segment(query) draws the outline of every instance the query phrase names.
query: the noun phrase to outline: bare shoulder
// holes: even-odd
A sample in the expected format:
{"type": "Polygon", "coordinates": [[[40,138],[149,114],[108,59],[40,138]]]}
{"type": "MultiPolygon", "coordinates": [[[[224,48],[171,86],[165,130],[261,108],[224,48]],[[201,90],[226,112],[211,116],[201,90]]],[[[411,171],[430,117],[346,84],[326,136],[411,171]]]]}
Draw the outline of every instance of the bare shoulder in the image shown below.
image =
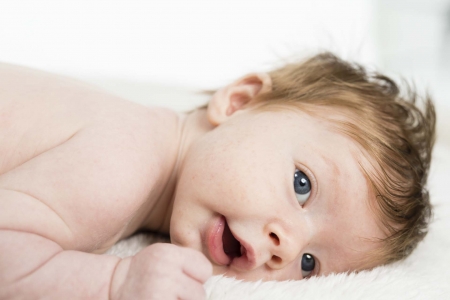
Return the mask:
{"type": "Polygon", "coordinates": [[[119,98],[79,82],[55,75],[19,67],[0,65],[0,158],[0,228],[18,230],[36,233],[57,242],[65,248],[91,251],[117,240],[134,222],[140,209],[149,204],[161,191],[176,153],[175,142],[171,134],[177,131],[177,114],[169,110],[160,108],[148,108],[119,98]]]}

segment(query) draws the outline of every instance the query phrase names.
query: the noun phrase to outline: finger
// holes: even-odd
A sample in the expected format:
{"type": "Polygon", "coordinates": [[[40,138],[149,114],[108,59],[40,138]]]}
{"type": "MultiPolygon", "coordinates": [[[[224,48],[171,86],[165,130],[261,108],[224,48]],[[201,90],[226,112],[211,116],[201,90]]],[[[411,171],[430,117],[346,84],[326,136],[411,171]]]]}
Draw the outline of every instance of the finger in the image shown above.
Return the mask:
{"type": "Polygon", "coordinates": [[[177,280],[178,296],[179,299],[186,300],[191,300],[206,299],[206,292],[202,284],[200,283],[196,280],[192,278],[187,276],[183,276],[183,277],[177,280]]]}
{"type": "Polygon", "coordinates": [[[203,253],[189,248],[184,248],[185,255],[183,255],[184,260],[183,263],[183,272],[187,275],[191,277],[199,282],[204,283],[207,279],[211,277],[213,271],[211,262],[205,257],[203,253]]]}

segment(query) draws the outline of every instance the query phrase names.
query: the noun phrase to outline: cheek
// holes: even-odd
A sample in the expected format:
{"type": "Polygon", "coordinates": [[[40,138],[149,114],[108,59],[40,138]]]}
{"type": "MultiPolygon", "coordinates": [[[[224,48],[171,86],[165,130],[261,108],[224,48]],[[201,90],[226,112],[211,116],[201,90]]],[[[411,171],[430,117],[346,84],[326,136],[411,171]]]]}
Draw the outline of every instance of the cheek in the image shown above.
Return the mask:
{"type": "Polygon", "coordinates": [[[202,142],[191,149],[185,159],[185,165],[182,173],[183,179],[187,181],[197,189],[208,190],[214,192],[225,192],[223,188],[231,186],[240,171],[239,166],[242,162],[242,157],[243,151],[233,142],[228,142],[209,141],[213,139],[207,139],[202,142]]]}
{"type": "Polygon", "coordinates": [[[286,178],[293,167],[279,148],[275,149],[255,138],[233,139],[212,136],[204,139],[193,147],[191,149],[185,159],[179,182],[179,196],[187,199],[190,203],[207,207],[208,209],[222,214],[229,213],[235,215],[259,211],[274,201],[286,196],[286,184],[290,179],[286,178]]]}

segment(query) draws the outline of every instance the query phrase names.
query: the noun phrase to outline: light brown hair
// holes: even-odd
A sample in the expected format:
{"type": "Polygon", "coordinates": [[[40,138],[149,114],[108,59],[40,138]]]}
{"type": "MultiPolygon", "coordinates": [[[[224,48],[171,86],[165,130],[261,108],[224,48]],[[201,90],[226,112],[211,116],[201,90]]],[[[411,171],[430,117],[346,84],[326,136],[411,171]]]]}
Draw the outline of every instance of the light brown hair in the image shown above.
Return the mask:
{"type": "Polygon", "coordinates": [[[401,93],[398,85],[391,79],[377,72],[370,72],[360,65],[342,60],[329,52],[325,52],[300,63],[289,64],[269,73],[272,80],[272,91],[257,96],[255,100],[264,106],[279,105],[293,105],[306,110],[310,107],[331,109],[339,113],[343,112],[348,117],[333,119],[333,113],[327,118],[333,122],[339,130],[353,139],[368,153],[374,165],[372,170],[363,169],[376,197],[375,203],[380,221],[387,234],[370,258],[378,264],[388,263],[405,258],[425,236],[432,213],[426,184],[435,136],[435,111],[432,101],[428,95],[422,100],[423,110],[419,109],[417,103],[420,98],[414,90],[406,84],[406,92],[401,93]]]}

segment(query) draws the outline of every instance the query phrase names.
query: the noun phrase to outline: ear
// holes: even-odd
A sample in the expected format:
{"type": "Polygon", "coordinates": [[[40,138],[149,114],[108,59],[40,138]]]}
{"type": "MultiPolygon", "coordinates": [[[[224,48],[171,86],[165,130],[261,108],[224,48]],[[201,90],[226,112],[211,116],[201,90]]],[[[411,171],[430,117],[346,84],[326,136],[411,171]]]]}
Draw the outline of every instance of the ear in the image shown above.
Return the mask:
{"type": "Polygon", "coordinates": [[[217,91],[213,96],[208,105],[207,112],[208,120],[212,125],[217,126],[229,118],[233,113],[250,105],[257,95],[270,91],[272,87],[272,82],[268,73],[254,73],[248,75],[217,91]]]}

